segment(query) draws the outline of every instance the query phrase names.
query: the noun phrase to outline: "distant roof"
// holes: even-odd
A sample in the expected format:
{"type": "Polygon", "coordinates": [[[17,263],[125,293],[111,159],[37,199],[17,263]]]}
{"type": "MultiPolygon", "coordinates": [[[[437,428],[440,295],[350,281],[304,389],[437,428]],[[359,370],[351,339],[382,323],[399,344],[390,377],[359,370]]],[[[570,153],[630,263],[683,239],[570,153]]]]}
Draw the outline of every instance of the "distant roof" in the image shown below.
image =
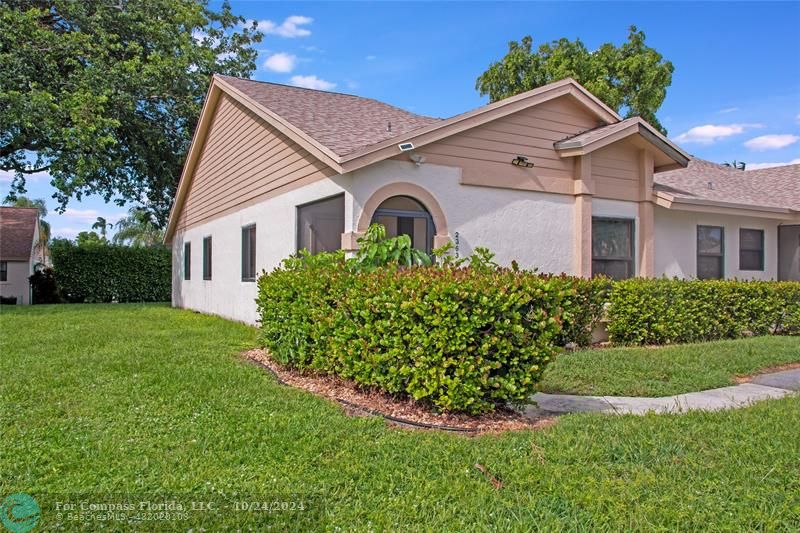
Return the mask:
{"type": "Polygon", "coordinates": [[[352,95],[296,87],[266,82],[256,81],[221,75],[217,76],[271,111],[279,115],[341,157],[356,150],[435,123],[442,119],[415,114],[376,100],[352,95]]]}
{"type": "Polygon", "coordinates": [[[38,219],[38,209],[34,208],[6,207],[0,207],[0,259],[5,260],[27,261],[30,259],[33,245],[33,240],[38,219]]]}
{"type": "Polygon", "coordinates": [[[655,175],[655,191],[669,194],[678,200],[703,200],[736,204],[751,207],[762,207],[800,210],[800,164],[788,165],[749,171],[744,171],[692,157],[687,168],[659,173],[655,175]]]}

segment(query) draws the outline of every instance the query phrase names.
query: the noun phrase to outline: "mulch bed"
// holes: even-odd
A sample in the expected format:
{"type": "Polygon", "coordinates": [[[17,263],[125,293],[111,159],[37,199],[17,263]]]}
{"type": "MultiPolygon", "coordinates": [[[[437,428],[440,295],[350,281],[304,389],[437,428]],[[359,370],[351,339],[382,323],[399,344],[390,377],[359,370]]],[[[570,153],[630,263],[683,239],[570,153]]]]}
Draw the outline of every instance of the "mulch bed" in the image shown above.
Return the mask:
{"type": "Polygon", "coordinates": [[[738,375],[734,378],[734,382],[738,384],[747,383],[751,381],[754,378],[760,375],[796,369],[800,368],[800,362],[793,363],[789,363],[765,368],[751,374],[743,375],[738,375]]]}
{"type": "Polygon", "coordinates": [[[408,398],[400,398],[376,389],[359,386],[353,382],[333,376],[299,371],[285,367],[273,361],[263,349],[252,349],[241,354],[247,359],[268,370],[283,384],[308,391],[339,403],[347,414],[353,416],[382,416],[387,422],[400,427],[418,429],[434,429],[468,434],[491,433],[515,430],[539,429],[555,424],[555,418],[542,416],[537,417],[525,416],[511,409],[499,409],[492,413],[474,416],[464,414],[444,413],[437,412],[408,398]]]}

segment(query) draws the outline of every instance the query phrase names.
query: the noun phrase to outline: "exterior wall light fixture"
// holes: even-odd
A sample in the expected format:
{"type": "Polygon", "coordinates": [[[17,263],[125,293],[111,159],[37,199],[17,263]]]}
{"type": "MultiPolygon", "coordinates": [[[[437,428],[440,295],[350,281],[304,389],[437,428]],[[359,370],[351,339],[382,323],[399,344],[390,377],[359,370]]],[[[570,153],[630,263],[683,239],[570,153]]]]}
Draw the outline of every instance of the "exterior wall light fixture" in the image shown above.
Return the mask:
{"type": "Polygon", "coordinates": [[[527,157],[518,155],[513,159],[511,163],[513,165],[525,168],[532,168],[535,166],[533,162],[528,161],[527,157]]]}

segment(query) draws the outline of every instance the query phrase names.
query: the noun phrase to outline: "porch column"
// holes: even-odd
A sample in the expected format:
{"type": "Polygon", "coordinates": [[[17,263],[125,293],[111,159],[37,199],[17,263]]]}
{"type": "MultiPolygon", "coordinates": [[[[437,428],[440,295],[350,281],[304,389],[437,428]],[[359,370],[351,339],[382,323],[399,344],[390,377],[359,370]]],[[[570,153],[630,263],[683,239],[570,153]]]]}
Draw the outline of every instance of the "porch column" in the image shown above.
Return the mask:
{"type": "Polygon", "coordinates": [[[638,234],[638,275],[642,277],[654,277],[655,273],[654,215],[653,192],[653,178],[654,162],[652,154],[646,150],[641,150],[639,154],[640,180],[640,192],[638,206],[639,225],[638,234]]]}
{"type": "Polygon", "coordinates": [[[575,197],[574,220],[574,238],[573,265],[574,274],[581,277],[589,278],[592,274],[591,267],[592,247],[592,197],[594,190],[594,184],[591,171],[591,154],[587,154],[576,157],[575,168],[574,193],[575,197]]]}

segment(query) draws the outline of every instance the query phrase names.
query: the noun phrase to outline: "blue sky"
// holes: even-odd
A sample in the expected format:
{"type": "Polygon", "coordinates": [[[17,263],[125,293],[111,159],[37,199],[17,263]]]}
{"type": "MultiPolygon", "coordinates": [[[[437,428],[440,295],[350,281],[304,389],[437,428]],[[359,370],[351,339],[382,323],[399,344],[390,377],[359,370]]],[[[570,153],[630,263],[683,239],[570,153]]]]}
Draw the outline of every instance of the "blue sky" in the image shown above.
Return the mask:
{"type": "MultiPolygon", "coordinates": [[[[647,34],[647,43],[676,65],[672,84],[658,116],[672,138],[691,153],[716,162],[743,160],[751,167],[800,160],[800,3],[657,3],[653,2],[625,3],[278,3],[233,1],[233,12],[260,22],[264,35],[254,79],[322,88],[375,98],[421,114],[446,117],[486,104],[474,88],[476,77],[507,51],[507,42],[531,34],[536,44],[564,37],[582,39],[591,50],[604,42],[622,43],[632,23],[647,34]]],[[[115,221],[126,209],[91,198],[71,203],[66,215],[48,215],[56,235],[70,236],[89,227],[99,214],[115,221]]],[[[46,198],[55,207],[46,175],[30,181],[29,196],[46,198]]],[[[0,174],[0,192],[4,197],[9,185],[0,174]]]]}

